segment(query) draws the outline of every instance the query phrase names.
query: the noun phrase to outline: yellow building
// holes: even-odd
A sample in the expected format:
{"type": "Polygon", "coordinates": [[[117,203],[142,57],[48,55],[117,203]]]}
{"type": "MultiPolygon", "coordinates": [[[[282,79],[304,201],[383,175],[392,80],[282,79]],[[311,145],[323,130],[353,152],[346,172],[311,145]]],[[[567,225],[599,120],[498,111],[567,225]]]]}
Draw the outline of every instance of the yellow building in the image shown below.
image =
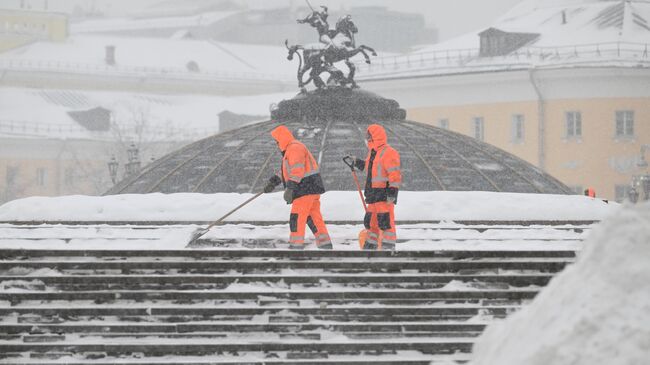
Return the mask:
{"type": "Polygon", "coordinates": [[[0,52],[21,46],[37,40],[59,42],[63,41],[68,37],[69,29],[68,16],[64,14],[36,11],[14,10],[0,10],[0,52]]]}
{"type": "Polygon", "coordinates": [[[483,140],[522,158],[559,179],[579,193],[592,186],[599,197],[620,200],[626,199],[634,175],[649,173],[639,166],[643,145],[650,144],[650,58],[647,51],[650,40],[650,3],[640,1],[548,0],[531,0],[523,2],[483,32],[470,34],[402,57],[379,60],[359,71],[362,86],[399,101],[407,110],[408,118],[446,128],[483,140]]]}

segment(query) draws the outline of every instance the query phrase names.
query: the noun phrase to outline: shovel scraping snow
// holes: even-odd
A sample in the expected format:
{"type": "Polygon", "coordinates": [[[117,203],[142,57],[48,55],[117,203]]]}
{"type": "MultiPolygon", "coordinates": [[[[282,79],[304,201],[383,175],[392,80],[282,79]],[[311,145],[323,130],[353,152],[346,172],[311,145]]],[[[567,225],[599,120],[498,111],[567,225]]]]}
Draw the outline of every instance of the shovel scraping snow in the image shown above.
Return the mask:
{"type": "Polygon", "coordinates": [[[217,220],[212,223],[206,228],[200,228],[194,231],[186,247],[192,244],[198,239],[204,235],[214,226],[220,223],[229,216],[263,194],[264,192],[262,191],[253,196],[238,206],[233,209],[217,220]]]}

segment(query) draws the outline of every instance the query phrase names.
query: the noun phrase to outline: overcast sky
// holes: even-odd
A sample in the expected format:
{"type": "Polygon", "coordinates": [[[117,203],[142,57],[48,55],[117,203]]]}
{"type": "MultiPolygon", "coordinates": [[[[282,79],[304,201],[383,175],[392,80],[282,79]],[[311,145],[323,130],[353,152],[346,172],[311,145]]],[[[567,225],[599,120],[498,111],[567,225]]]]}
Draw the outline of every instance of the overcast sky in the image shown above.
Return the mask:
{"type": "MultiPolygon", "coordinates": [[[[441,41],[468,32],[480,29],[490,24],[497,18],[522,0],[308,0],[313,6],[326,5],[333,9],[338,9],[342,6],[347,8],[370,5],[385,6],[391,9],[415,13],[422,13],[430,26],[438,27],[441,41]]],[[[278,4],[306,5],[305,0],[241,0],[253,7],[262,7],[279,6],[278,4]]]]}

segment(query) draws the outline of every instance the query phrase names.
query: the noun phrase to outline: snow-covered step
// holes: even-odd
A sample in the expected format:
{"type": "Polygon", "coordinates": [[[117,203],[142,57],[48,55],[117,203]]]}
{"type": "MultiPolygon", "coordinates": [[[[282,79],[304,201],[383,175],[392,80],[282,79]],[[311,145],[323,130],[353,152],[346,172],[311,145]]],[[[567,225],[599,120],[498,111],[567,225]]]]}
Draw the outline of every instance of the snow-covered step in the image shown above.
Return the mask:
{"type": "Polygon", "coordinates": [[[481,332],[485,327],[485,323],[467,323],[467,321],[449,321],[444,323],[420,322],[397,323],[393,322],[366,322],[362,323],[350,322],[332,322],[320,321],[316,323],[296,323],[292,322],[258,323],[224,322],[216,323],[204,322],[170,323],[126,323],[94,320],[78,323],[71,322],[48,324],[22,324],[0,323],[0,327],[5,333],[13,335],[20,334],[37,334],[100,333],[104,334],[108,333],[133,334],[146,333],[232,333],[236,334],[255,333],[295,333],[314,332],[326,330],[333,332],[358,334],[367,333],[373,334],[386,333],[481,332]]]}
{"type": "Polygon", "coordinates": [[[331,355],[326,358],[292,356],[290,352],[240,354],[225,354],[209,357],[210,360],[203,360],[198,356],[179,356],[152,358],[140,358],[139,354],[109,358],[102,354],[93,354],[94,360],[88,359],[68,353],[48,353],[44,354],[36,353],[30,357],[25,354],[20,354],[13,358],[17,362],[24,365],[61,365],[62,361],[52,360],[61,357],[66,365],[240,365],[244,364],[249,365],[434,365],[463,364],[468,362],[470,355],[461,353],[450,355],[433,355],[425,356],[414,351],[392,351],[387,353],[365,352],[357,356],[351,355],[331,355]],[[284,357],[298,357],[292,359],[284,357]]]}
{"type": "Polygon", "coordinates": [[[553,275],[575,260],[575,250],[553,249],[540,244],[529,250],[462,249],[383,252],[262,249],[165,249],[157,250],[131,249],[118,245],[118,249],[0,249],[0,332],[8,334],[0,338],[0,353],[10,357],[0,362],[27,359],[33,362],[66,361],[115,363],[133,361],[154,364],[164,359],[171,361],[192,356],[195,363],[207,359],[235,363],[268,364],[270,359],[279,364],[328,362],[332,364],[352,364],[373,357],[373,365],[387,360],[403,365],[410,360],[431,362],[440,354],[466,354],[486,324],[518,310],[535,296],[553,275]]]}
{"type": "MultiPolygon", "coordinates": [[[[451,222],[419,223],[410,224],[406,221],[399,224],[398,250],[419,250],[453,249],[457,243],[467,243],[466,247],[486,249],[501,247],[507,250],[543,249],[552,244],[556,249],[581,250],[581,242],[593,225],[593,222],[544,222],[503,222],[467,222],[463,224],[451,222]]],[[[192,224],[155,225],[147,224],[116,224],[86,224],[77,221],[78,224],[0,224],[0,244],[6,247],[58,248],[67,249],[78,247],[101,249],[106,247],[121,248],[137,248],[151,251],[169,248],[185,249],[191,233],[199,226],[192,224]]],[[[192,247],[287,249],[287,224],[255,225],[242,223],[216,226],[200,240],[194,243],[192,247]]],[[[347,250],[359,247],[356,239],[362,224],[328,224],[335,248],[347,250]]],[[[315,249],[312,243],[307,248],[315,249]]]]}
{"type": "Polygon", "coordinates": [[[188,303],[193,301],[216,300],[240,300],[244,299],[253,300],[263,297],[270,298],[296,300],[327,300],[331,299],[362,300],[398,299],[404,297],[415,299],[443,300],[452,299],[508,299],[512,300],[531,299],[538,293],[538,289],[488,290],[377,290],[369,290],[303,290],[299,291],[287,290],[245,291],[211,291],[179,290],[157,291],[91,291],[47,292],[34,291],[6,292],[0,293],[0,300],[15,303],[26,301],[62,301],[87,300],[103,303],[119,300],[152,301],[159,300],[176,300],[188,303]]]}
{"type": "Polygon", "coordinates": [[[268,352],[281,351],[324,352],[328,354],[337,354],[358,353],[364,351],[384,351],[413,350],[425,353],[442,353],[469,352],[476,338],[439,338],[431,339],[407,338],[376,340],[354,340],[346,339],[319,341],[299,340],[271,342],[266,341],[262,338],[245,341],[215,341],[211,339],[158,339],[156,343],[151,343],[150,339],[132,338],[116,338],[93,341],[88,339],[50,343],[24,343],[17,341],[0,341],[0,353],[6,354],[30,351],[43,353],[51,351],[62,352],[69,351],[73,347],[76,353],[91,352],[100,352],[112,355],[127,353],[140,353],[151,356],[172,355],[209,355],[224,352],[248,352],[257,351],[268,352]]]}
{"type": "Polygon", "coordinates": [[[179,289],[222,289],[237,284],[249,284],[282,287],[297,287],[301,285],[306,287],[339,285],[355,287],[421,288],[426,289],[440,288],[452,282],[462,282],[474,287],[502,287],[513,286],[546,285],[553,275],[548,273],[526,274],[496,274],[466,275],[435,273],[404,274],[400,273],[390,274],[377,273],[333,274],[326,272],[317,273],[312,271],[309,276],[296,273],[291,275],[273,274],[258,275],[242,274],[210,275],[180,275],[176,274],[162,275],[68,275],[47,276],[23,275],[0,276],[0,285],[6,289],[17,288],[27,289],[32,288],[67,290],[112,290],[139,289],[158,290],[174,288],[179,289]]]}
{"type": "Polygon", "coordinates": [[[55,258],[64,259],[72,257],[91,257],[112,259],[119,258],[184,258],[196,260],[206,260],[216,258],[240,259],[245,258],[284,258],[303,259],[350,258],[417,258],[421,259],[444,258],[462,259],[467,258],[502,257],[506,258],[527,257],[575,257],[575,252],[568,250],[556,250],[552,249],[536,250],[463,250],[461,245],[454,250],[389,251],[330,250],[303,251],[299,250],[252,250],[248,249],[180,250],[161,249],[157,250],[127,249],[5,249],[0,250],[1,257],[8,258],[34,259],[39,258],[55,258]]]}

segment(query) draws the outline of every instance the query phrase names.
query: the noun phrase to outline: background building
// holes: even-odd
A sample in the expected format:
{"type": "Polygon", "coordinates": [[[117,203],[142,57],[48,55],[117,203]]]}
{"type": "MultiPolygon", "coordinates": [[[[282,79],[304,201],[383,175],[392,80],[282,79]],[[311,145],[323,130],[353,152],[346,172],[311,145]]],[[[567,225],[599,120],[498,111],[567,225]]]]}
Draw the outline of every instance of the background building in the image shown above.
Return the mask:
{"type": "Polygon", "coordinates": [[[534,164],[571,187],[578,193],[592,186],[600,197],[621,200],[626,197],[633,176],[647,171],[639,168],[642,146],[650,143],[650,71],[650,3],[643,1],[543,1],[529,0],[520,4],[487,29],[419,50],[405,56],[384,58],[371,65],[360,65],[359,76],[362,86],[399,100],[407,110],[409,118],[463,133],[502,148],[534,164]]]}

